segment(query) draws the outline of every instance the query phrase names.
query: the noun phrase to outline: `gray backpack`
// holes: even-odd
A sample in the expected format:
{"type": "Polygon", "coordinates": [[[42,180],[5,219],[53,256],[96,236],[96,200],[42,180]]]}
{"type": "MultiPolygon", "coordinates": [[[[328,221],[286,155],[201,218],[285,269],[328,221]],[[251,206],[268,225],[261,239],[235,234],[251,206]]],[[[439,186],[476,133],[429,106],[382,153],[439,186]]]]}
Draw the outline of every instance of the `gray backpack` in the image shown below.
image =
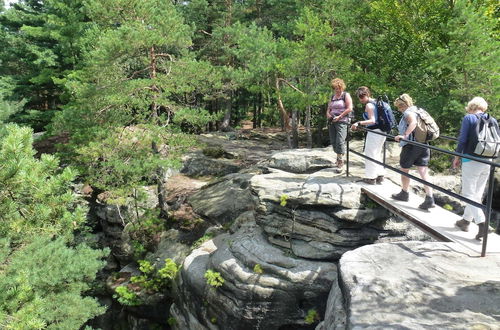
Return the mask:
{"type": "Polygon", "coordinates": [[[497,122],[489,115],[483,116],[476,114],[476,116],[478,119],[475,129],[476,130],[477,142],[473,153],[475,156],[493,158],[497,158],[500,152],[500,130],[497,122]]]}

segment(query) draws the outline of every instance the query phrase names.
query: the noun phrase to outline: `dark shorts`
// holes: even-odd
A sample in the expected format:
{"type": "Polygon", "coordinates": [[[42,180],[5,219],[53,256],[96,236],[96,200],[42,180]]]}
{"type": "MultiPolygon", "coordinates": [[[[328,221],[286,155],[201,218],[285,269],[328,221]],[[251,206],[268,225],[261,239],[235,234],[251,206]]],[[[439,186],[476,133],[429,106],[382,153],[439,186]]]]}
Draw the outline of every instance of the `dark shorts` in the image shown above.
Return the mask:
{"type": "Polygon", "coordinates": [[[430,158],[430,149],[419,147],[414,145],[406,144],[402,149],[400,156],[400,164],[401,168],[408,169],[415,165],[416,166],[428,166],[430,158]]]}

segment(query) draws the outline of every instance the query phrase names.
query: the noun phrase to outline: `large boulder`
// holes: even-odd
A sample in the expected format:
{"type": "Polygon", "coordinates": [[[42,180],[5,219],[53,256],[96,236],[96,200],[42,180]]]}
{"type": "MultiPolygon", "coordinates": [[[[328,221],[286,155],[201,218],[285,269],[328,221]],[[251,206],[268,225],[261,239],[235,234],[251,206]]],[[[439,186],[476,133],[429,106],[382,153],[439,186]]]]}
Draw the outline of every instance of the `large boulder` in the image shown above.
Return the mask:
{"type": "Polygon", "coordinates": [[[293,173],[310,173],[318,170],[335,166],[336,156],[331,150],[331,146],[326,148],[316,149],[295,149],[277,152],[271,155],[269,159],[261,163],[261,165],[270,167],[293,173]]]}
{"type": "Polygon", "coordinates": [[[289,204],[298,205],[323,206],[341,206],[347,208],[360,208],[360,200],[361,186],[355,183],[355,179],[337,175],[334,174],[332,169],[326,169],[309,174],[298,174],[277,170],[272,170],[267,174],[256,175],[252,177],[251,182],[252,189],[256,192],[261,202],[267,201],[280,203],[284,197],[289,204]]]}
{"type": "Polygon", "coordinates": [[[331,285],[337,281],[337,266],[331,263],[298,259],[273,246],[268,243],[258,226],[243,226],[233,235],[226,234],[221,235],[203,245],[186,258],[178,280],[175,305],[171,308],[171,312],[176,321],[178,329],[292,329],[311,327],[304,321],[308,311],[312,309],[322,316],[324,312],[327,298],[331,285]],[[204,275],[208,269],[219,273],[225,281],[221,287],[214,287],[208,284],[204,275]]]}
{"type": "Polygon", "coordinates": [[[254,209],[256,202],[254,197],[251,192],[249,182],[253,174],[245,174],[239,173],[237,174],[230,174],[205,186],[199,191],[188,198],[188,201],[195,213],[204,217],[214,224],[229,224],[241,214],[247,211],[254,209]]]}
{"type": "Polygon", "coordinates": [[[240,164],[237,164],[234,160],[230,159],[222,158],[214,158],[204,155],[202,152],[199,151],[186,155],[183,160],[183,166],[180,171],[182,173],[189,176],[223,176],[232,173],[236,173],[244,167],[240,164]]]}
{"type": "MultiPolygon", "coordinates": [[[[488,256],[484,258],[472,257],[468,255],[455,243],[429,242],[401,242],[370,245],[345,253],[339,262],[340,278],[340,286],[332,286],[331,298],[335,299],[341,291],[344,295],[346,310],[336,312],[347,315],[346,325],[347,329],[385,329],[389,328],[416,329],[497,329],[500,321],[498,310],[500,303],[500,256],[488,256]]],[[[341,323],[324,322],[320,329],[337,329],[345,326],[341,323]]],[[[336,316],[331,314],[326,317],[331,320],[336,316]]]]}
{"type": "Polygon", "coordinates": [[[380,231],[371,227],[370,223],[378,219],[388,219],[389,213],[380,207],[372,208],[366,208],[364,204],[365,197],[361,195],[360,186],[354,183],[354,179],[334,175],[332,169],[326,169],[310,174],[298,174],[272,169],[271,173],[254,176],[251,181],[252,189],[259,198],[259,205],[257,209],[257,223],[263,228],[270,242],[283,248],[290,249],[296,256],[312,259],[336,260],[345,252],[363,245],[372,243],[380,237],[380,231]]]}

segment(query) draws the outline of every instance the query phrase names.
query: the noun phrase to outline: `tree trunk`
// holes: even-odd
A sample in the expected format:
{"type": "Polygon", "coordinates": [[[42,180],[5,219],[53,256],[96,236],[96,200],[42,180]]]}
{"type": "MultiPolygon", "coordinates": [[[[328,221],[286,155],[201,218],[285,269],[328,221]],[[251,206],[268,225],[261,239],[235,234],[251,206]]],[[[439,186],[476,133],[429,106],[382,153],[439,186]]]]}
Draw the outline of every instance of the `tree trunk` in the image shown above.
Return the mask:
{"type": "Polygon", "coordinates": [[[279,78],[277,78],[275,82],[277,98],[278,108],[280,112],[283,123],[283,131],[287,132],[287,131],[290,127],[290,119],[288,114],[284,107],[281,97],[279,82],[279,78]]]}
{"type": "Polygon", "coordinates": [[[316,138],[317,136],[317,141],[315,141],[318,146],[323,146],[323,128],[325,127],[325,123],[324,114],[326,110],[325,111],[321,108],[318,110],[320,111],[317,123],[317,131],[316,138]]]}
{"type": "Polygon", "coordinates": [[[254,129],[257,128],[257,100],[255,95],[253,98],[253,127],[254,129]]]}
{"type": "Polygon", "coordinates": [[[307,106],[306,110],[305,121],[305,125],[307,140],[307,148],[312,148],[312,143],[311,124],[311,106],[307,106]]]}
{"type": "Polygon", "coordinates": [[[299,144],[298,129],[298,111],[296,110],[292,110],[292,148],[298,148],[299,144]]]}
{"type": "Polygon", "coordinates": [[[259,93],[258,106],[257,124],[257,126],[260,128],[262,128],[262,120],[263,102],[263,97],[262,92],[259,93]]]}
{"type": "Polygon", "coordinates": [[[233,92],[231,91],[228,93],[230,94],[228,99],[226,100],[225,105],[226,103],[226,108],[223,120],[221,126],[221,130],[223,131],[227,131],[230,127],[230,123],[232,112],[232,108],[233,100],[232,102],[233,96],[233,92]]]}

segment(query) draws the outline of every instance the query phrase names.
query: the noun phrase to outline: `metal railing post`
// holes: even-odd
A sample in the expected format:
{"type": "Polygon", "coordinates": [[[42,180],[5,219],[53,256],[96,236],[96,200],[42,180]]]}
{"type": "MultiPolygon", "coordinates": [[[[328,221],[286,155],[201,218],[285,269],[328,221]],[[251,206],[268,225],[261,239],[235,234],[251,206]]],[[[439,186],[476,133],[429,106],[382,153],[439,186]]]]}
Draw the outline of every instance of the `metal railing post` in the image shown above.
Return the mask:
{"type": "Polygon", "coordinates": [[[349,142],[350,138],[349,134],[350,132],[350,128],[348,124],[347,126],[346,144],[346,177],[349,177],[349,149],[350,151],[349,142]]]}
{"type": "Polygon", "coordinates": [[[387,141],[387,137],[384,141],[383,152],[383,165],[385,169],[386,167],[386,153],[387,141]]]}
{"type": "Polygon", "coordinates": [[[481,257],[485,257],[486,253],[487,242],[490,222],[492,210],[492,204],[494,188],[494,177],[495,167],[490,165],[490,170],[488,183],[488,187],[487,200],[485,214],[485,224],[483,230],[483,241],[482,248],[481,257]]]}
{"type": "MultiPolygon", "coordinates": [[[[464,197],[458,194],[405,172],[386,164],[386,148],[387,138],[384,143],[383,158],[383,162],[381,162],[349,148],[349,140],[347,140],[347,177],[349,174],[349,154],[351,150],[356,155],[369,160],[393,171],[432,188],[475,207],[480,208],[485,214],[485,222],[481,256],[484,257],[486,253],[489,226],[491,218],[494,187],[494,174],[497,167],[500,167],[499,164],[493,162],[492,160],[461,153],[446,150],[426,144],[421,143],[404,139],[408,143],[447,154],[464,158],[481,163],[488,164],[490,165],[490,170],[488,182],[487,200],[486,205],[483,204],[464,197]]],[[[371,132],[388,137],[395,138],[392,135],[374,131],[363,127],[362,129],[366,132],[371,132]]],[[[458,139],[450,137],[443,136],[443,138],[456,141],[458,139]]]]}

